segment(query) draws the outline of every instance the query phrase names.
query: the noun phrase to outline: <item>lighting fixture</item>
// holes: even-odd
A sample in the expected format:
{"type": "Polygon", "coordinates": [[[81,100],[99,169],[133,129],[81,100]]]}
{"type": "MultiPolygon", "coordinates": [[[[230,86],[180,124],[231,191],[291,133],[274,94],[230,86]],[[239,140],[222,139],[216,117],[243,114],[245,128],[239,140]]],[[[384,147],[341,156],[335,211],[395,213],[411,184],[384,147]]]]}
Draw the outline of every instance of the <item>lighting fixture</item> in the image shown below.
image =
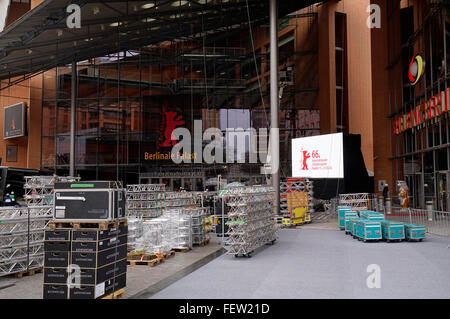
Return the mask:
{"type": "Polygon", "coordinates": [[[178,0],[180,1],[175,1],[171,3],[171,6],[175,7],[179,6],[183,6],[189,2],[185,0],[178,0]]]}
{"type": "Polygon", "coordinates": [[[148,3],[144,4],[140,7],[143,9],[147,9],[151,8],[155,6],[155,3],[148,3]]]}

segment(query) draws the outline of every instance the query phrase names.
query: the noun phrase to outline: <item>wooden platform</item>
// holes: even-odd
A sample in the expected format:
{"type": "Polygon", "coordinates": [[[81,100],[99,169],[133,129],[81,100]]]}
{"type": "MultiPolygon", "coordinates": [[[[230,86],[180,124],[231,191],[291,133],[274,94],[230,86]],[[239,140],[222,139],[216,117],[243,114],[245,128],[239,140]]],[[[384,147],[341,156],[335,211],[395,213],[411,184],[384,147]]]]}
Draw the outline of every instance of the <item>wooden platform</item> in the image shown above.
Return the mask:
{"type": "Polygon", "coordinates": [[[170,251],[164,254],[164,258],[167,259],[167,258],[175,256],[175,252],[174,250],[170,250],[170,251]]]}
{"type": "Polygon", "coordinates": [[[63,221],[53,220],[49,222],[49,228],[53,230],[56,229],[62,229],[77,230],[81,229],[98,230],[106,230],[122,226],[127,226],[127,219],[121,219],[117,221],[107,221],[93,222],[85,221],[81,222],[77,221],[63,221]]]}
{"type": "Polygon", "coordinates": [[[106,296],[101,298],[102,299],[123,299],[125,296],[125,289],[123,288],[115,292],[106,296]]]}
{"type": "Polygon", "coordinates": [[[185,253],[190,251],[192,249],[190,248],[172,248],[172,251],[177,252],[185,253]]]}
{"type": "Polygon", "coordinates": [[[162,262],[164,262],[164,258],[160,258],[158,257],[154,254],[142,254],[140,255],[136,255],[128,256],[127,259],[127,264],[131,266],[141,266],[139,265],[153,267],[158,264],[162,262]]]}
{"type": "Polygon", "coordinates": [[[18,272],[13,274],[10,275],[12,275],[16,278],[22,278],[24,276],[31,276],[37,273],[42,273],[43,271],[43,267],[38,267],[40,268],[31,269],[27,271],[18,272]]]}
{"type": "Polygon", "coordinates": [[[208,245],[210,243],[210,239],[208,239],[200,243],[192,244],[195,246],[200,246],[200,247],[208,245]]]}

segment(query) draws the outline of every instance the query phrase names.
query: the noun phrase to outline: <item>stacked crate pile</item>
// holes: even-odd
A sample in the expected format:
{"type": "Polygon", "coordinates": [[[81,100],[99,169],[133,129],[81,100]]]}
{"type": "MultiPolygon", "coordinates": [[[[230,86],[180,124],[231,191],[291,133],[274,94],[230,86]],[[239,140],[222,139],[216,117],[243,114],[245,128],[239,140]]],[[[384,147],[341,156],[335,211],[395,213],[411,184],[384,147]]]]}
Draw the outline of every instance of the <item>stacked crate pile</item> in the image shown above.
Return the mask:
{"type": "Polygon", "coordinates": [[[0,276],[15,274],[19,276],[25,273],[33,274],[33,272],[42,270],[44,260],[44,231],[47,227],[50,219],[52,218],[53,200],[53,189],[55,181],[64,180],[70,180],[66,177],[50,176],[26,176],[24,185],[25,193],[24,197],[28,207],[8,207],[0,208],[0,276]]]}
{"type": "Polygon", "coordinates": [[[50,229],[45,232],[45,249],[43,295],[44,299],[87,299],[110,298],[123,296],[126,284],[128,225],[125,215],[125,192],[120,182],[100,181],[87,181],[79,183],[59,183],[55,185],[54,208],[53,220],[49,224],[50,229]]]}
{"type": "Polygon", "coordinates": [[[97,228],[73,229],[54,229],[45,231],[45,260],[43,294],[44,299],[95,299],[103,297],[126,287],[127,224],[125,219],[118,222],[98,223],[97,228]]]}

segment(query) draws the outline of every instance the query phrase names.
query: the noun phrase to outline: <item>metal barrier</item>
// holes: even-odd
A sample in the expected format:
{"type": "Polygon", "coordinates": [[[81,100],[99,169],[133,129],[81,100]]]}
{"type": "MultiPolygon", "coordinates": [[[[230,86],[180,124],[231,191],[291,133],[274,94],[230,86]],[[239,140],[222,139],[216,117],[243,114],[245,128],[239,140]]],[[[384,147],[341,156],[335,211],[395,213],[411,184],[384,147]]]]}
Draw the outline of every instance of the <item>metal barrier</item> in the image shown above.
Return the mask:
{"type": "Polygon", "coordinates": [[[432,210],[418,209],[408,208],[404,208],[397,206],[393,206],[391,214],[387,213],[385,215],[386,219],[404,222],[404,223],[408,223],[422,225],[426,227],[428,233],[445,236],[450,236],[450,212],[445,212],[432,210]]]}

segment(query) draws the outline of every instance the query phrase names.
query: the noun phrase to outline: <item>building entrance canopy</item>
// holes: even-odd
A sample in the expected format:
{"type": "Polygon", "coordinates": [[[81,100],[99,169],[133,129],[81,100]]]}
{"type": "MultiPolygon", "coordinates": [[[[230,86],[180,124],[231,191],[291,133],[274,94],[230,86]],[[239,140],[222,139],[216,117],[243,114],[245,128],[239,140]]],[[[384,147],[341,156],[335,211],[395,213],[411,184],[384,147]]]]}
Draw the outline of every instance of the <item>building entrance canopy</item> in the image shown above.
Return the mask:
{"type": "MultiPolygon", "coordinates": [[[[209,40],[213,33],[230,32],[238,28],[248,28],[248,16],[250,15],[252,26],[268,23],[269,15],[269,1],[253,0],[153,0],[133,1],[107,0],[106,1],[90,0],[71,1],[67,0],[44,0],[43,2],[6,28],[0,35],[0,80],[10,79],[9,83],[19,82],[35,74],[55,67],[69,64],[73,61],[81,61],[100,56],[161,43],[165,41],[182,40],[208,35],[209,40]],[[67,21],[76,22],[71,15],[75,13],[66,9],[73,3],[80,7],[80,28],[68,28],[67,21]]],[[[280,17],[320,1],[304,0],[285,1],[281,0],[278,3],[280,17]]]]}

